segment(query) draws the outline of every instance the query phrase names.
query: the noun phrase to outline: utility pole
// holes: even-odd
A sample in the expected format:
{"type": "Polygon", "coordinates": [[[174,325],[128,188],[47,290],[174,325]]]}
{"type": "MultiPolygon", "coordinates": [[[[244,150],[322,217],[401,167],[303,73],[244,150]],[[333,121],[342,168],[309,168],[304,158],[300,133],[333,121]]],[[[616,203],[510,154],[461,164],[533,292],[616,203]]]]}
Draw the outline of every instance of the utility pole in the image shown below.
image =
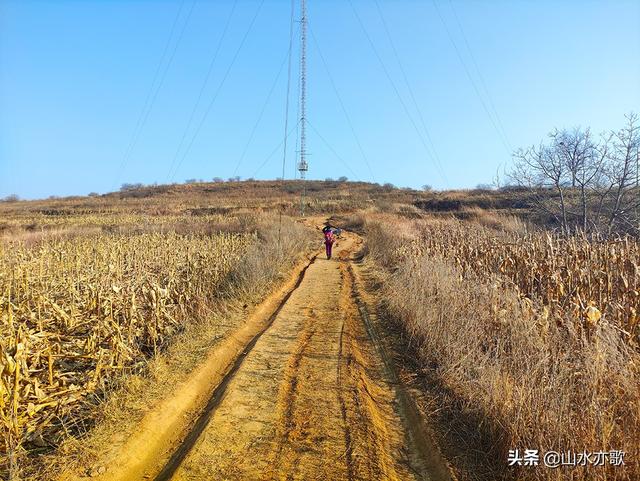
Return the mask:
{"type": "Polygon", "coordinates": [[[300,69],[300,136],[300,156],[298,164],[298,170],[303,183],[303,190],[301,196],[301,215],[304,216],[304,201],[306,194],[306,173],[308,170],[308,163],[306,159],[307,154],[306,149],[306,52],[307,30],[307,21],[306,0],[301,0],[301,46],[300,69]]]}

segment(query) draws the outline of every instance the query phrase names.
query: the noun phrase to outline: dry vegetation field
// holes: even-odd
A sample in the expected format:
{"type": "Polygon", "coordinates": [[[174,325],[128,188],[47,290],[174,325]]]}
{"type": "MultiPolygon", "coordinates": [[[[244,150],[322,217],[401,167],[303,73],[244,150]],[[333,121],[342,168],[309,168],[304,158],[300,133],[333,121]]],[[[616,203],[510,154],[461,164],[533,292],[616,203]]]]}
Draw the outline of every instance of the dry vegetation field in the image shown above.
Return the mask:
{"type": "Polygon", "coordinates": [[[72,239],[53,239],[33,247],[26,247],[19,242],[2,245],[0,260],[4,293],[0,305],[6,325],[0,336],[3,374],[0,383],[3,404],[10,405],[5,427],[11,448],[20,439],[44,446],[48,443],[57,443],[57,437],[65,432],[79,430],[73,423],[83,421],[77,415],[86,395],[105,388],[114,371],[130,368],[157,352],[171,335],[203,309],[246,253],[256,236],[249,234],[188,235],[152,233],[154,234],[85,236],[72,239]]]}
{"type": "Polygon", "coordinates": [[[309,246],[309,231],[285,215],[282,222],[283,237],[278,240],[279,219],[269,213],[259,214],[237,206],[220,205],[222,198],[208,198],[187,191],[167,199],[86,198],[4,204],[2,210],[0,249],[0,416],[2,437],[0,478],[38,477],[38,454],[50,452],[66,439],[85,436],[95,421],[97,406],[138,373],[143,373],[149,360],[166,348],[187,326],[205,321],[219,307],[229,302],[244,303],[265,293],[309,246]]]}
{"type": "MultiPolygon", "coordinates": [[[[427,413],[440,433],[437,437],[461,480],[640,480],[640,322],[640,248],[637,240],[627,237],[598,242],[579,237],[562,238],[526,223],[527,201],[512,193],[423,193],[365,184],[311,182],[306,209],[309,214],[342,215],[340,224],[364,235],[371,263],[380,279],[378,296],[391,333],[397,333],[408,379],[425,393],[427,413]],[[507,468],[508,449],[625,450],[627,466],[584,469],[507,468]]],[[[294,219],[299,207],[299,184],[268,182],[221,183],[150,187],[100,196],[0,204],[0,427],[4,444],[0,447],[0,478],[41,479],[45,463],[60,463],[56,450],[70,457],[82,452],[70,440],[85,439],[108,414],[102,406],[140,403],[136,416],[145,409],[136,386],[146,378],[176,379],[160,372],[192,368],[201,353],[233,326],[223,324],[231,305],[242,307],[263,297],[300,256],[311,249],[315,234],[294,219]],[[158,367],[153,359],[168,351],[185,352],[184,341],[195,351],[187,362],[158,367]],[[212,338],[198,345],[204,331],[212,338]],[[184,335],[197,324],[206,327],[184,335]],[[281,230],[277,211],[284,212],[281,230]]],[[[121,419],[132,414],[118,407],[115,411],[121,419]]]]}
{"type": "Polygon", "coordinates": [[[385,268],[383,295],[386,312],[400,328],[418,370],[435,393],[434,416],[440,418],[452,460],[466,471],[462,479],[582,479],[587,480],[638,479],[640,475],[637,459],[640,454],[640,333],[637,314],[640,304],[640,249],[637,240],[627,238],[595,243],[579,238],[562,239],[543,232],[526,233],[521,222],[485,214],[476,216],[476,221],[435,218],[409,220],[387,215],[371,216],[366,221],[368,245],[377,263],[385,268]],[[583,452],[616,449],[627,451],[626,467],[559,469],[506,468],[509,448],[583,452]]]}

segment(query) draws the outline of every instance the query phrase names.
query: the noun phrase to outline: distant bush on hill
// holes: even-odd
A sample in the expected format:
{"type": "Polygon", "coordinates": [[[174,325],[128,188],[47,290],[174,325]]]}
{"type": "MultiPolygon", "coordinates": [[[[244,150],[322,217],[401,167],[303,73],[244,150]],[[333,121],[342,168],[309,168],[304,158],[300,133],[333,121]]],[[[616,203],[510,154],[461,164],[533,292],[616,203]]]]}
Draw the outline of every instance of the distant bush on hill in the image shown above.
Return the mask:
{"type": "Polygon", "coordinates": [[[144,184],[140,183],[123,183],[120,188],[120,192],[127,192],[140,189],[144,187],[144,184]]]}

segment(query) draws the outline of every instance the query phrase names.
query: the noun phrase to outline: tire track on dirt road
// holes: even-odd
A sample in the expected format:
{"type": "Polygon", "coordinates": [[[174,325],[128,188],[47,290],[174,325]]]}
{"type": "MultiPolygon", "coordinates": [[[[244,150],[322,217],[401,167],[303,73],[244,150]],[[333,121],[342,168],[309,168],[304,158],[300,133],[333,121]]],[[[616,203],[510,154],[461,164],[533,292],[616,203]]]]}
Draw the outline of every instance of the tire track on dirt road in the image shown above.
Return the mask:
{"type": "MultiPolygon", "coordinates": [[[[344,454],[346,450],[337,392],[336,374],[338,367],[339,338],[342,312],[340,303],[342,279],[339,262],[318,259],[306,272],[303,282],[287,301],[271,326],[264,332],[229,383],[226,394],[212,416],[209,424],[190,453],[175,472],[174,480],[226,479],[231,480],[262,479],[349,479],[344,454]]],[[[352,252],[357,242],[356,237],[343,241],[336,254],[352,252]]]]}
{"type": "Polygon", "coordinates": [[[254,336],[244,350],[236,359],[231,368],[214,391],[209,401],[198,419],[186,437],[165,465],[162,470],[154,479],[154,481],[167,481],[171,479],[180,465],[196,443],[209,422],[212,414],[221,401],[225,393],[229,383],[241,366],[244,360],[254,347],[260,338],[271,326],[291,296],[300,286],[308,269],[312,266],[316,259],[314,256],[309,263],[300,273],[294,287],[284,297],[281,302],[271,316],[263,329],[254,336]]]}

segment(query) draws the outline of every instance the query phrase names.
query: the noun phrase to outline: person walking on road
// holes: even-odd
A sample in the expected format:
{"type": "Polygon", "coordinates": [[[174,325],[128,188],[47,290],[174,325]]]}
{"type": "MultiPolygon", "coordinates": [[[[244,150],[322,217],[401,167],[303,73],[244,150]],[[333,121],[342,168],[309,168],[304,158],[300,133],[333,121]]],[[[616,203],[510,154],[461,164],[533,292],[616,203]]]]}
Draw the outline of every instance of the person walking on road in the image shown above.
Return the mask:
{"type": "Polygon", "coordinates": [[[323,233],[327,259],[331,259],[332,251],[332,247],[335,242],[335,239],[332,227],[328,223],[322,230],[323,233]]]}

